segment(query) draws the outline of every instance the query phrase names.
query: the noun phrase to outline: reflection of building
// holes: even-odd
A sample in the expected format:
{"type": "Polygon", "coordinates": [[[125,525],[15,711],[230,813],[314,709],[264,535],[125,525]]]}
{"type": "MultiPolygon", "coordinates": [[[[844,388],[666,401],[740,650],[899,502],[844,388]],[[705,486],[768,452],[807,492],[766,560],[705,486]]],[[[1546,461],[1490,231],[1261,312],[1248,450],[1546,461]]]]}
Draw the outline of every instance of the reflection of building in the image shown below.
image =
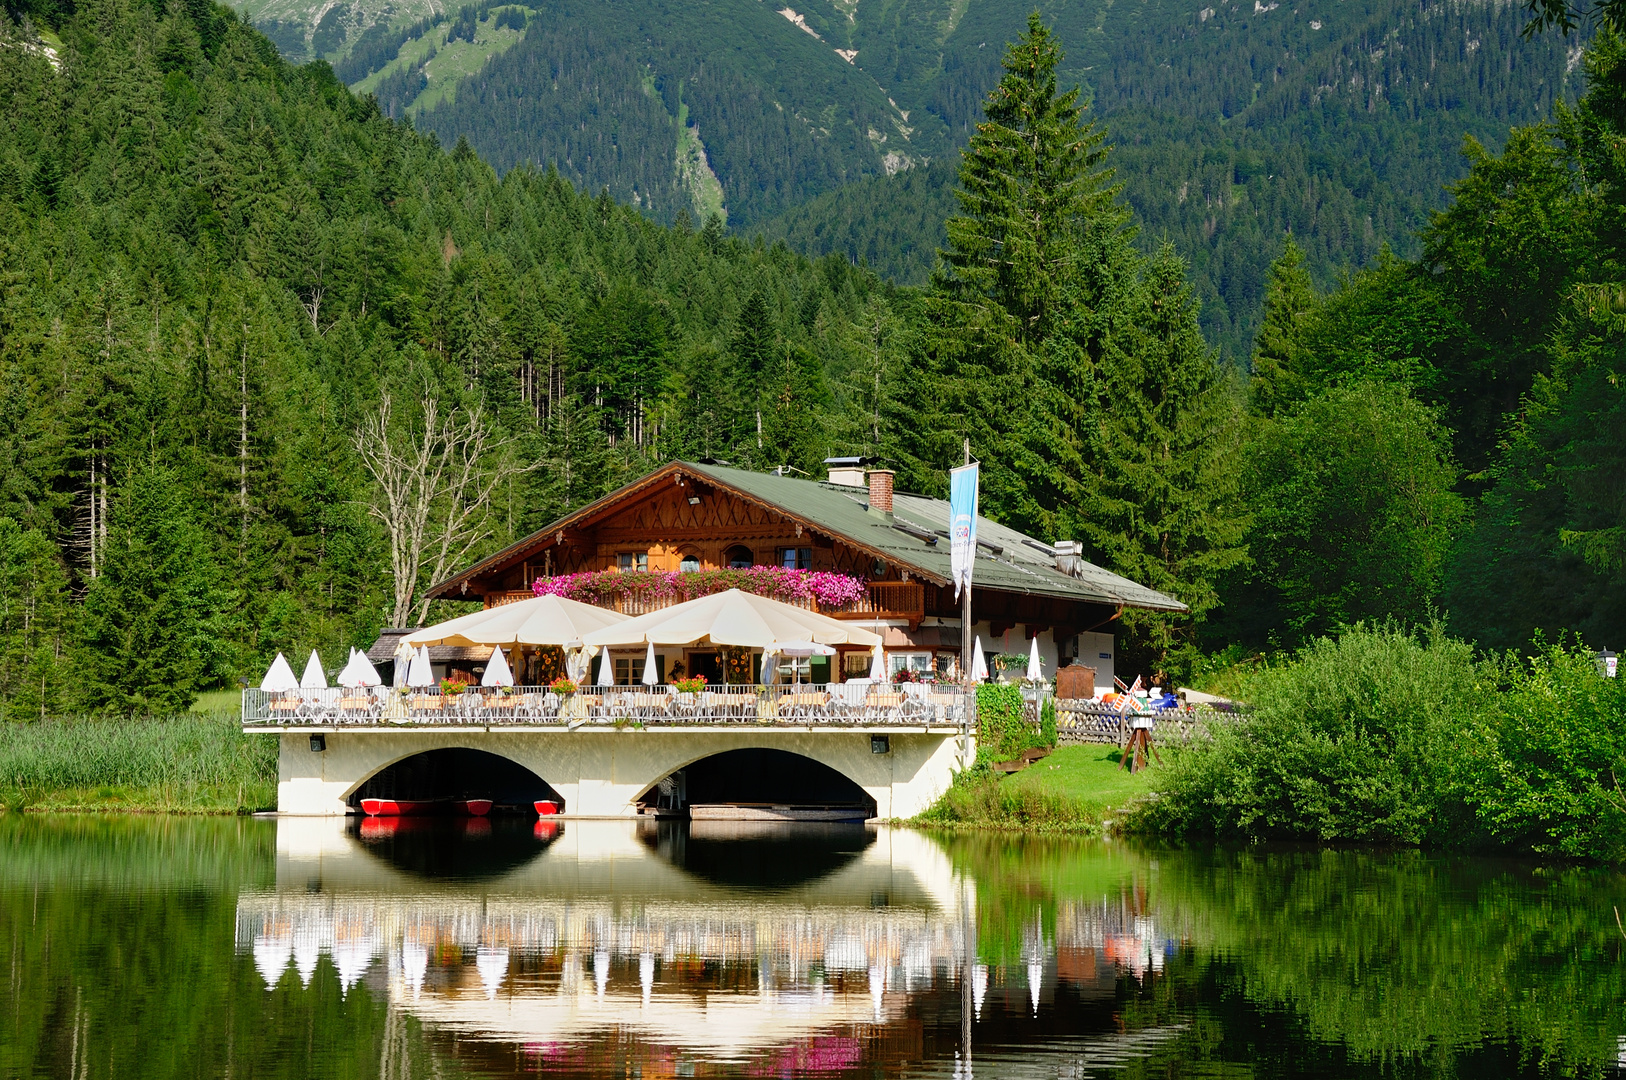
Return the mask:
{"type": "MultiPolygon", "coordinates": [[[[922,1024],[922,1015],[945,1017],[957,1038],[962,980],[970,976],[977,1037],[1000,1041],[1062,1000],[1111,998],[1118,974],[1150,977],[1161,968],[1166,942],[1150,916],[1145,887],[1039,907],[1009,955],[970,955],[971,943],[981,941],[976,890],[931,838],[910,830],[869,830],[812,876],[746,887],[724,872],[709,876],[630,822],[571,822],[529,859],[494,860],[490,876],[452,881],[416,875],[410,867],[381,857],[331,819],[284,819],[278,823],[277,886],[240,895],[235,941],[271,985],[299,994],[314,981],[336,979],[347,994],[359,985],[454,1046],[511,1047],[555,1072],[619,1074],[630,1059],[648,1076],[677,1074],[677,1063],[702,1061],[747,1074],[865,1071],[945,1053],[922,1024]]],[[[1108,1038],[1090,1059],[1109,1063],[1141,1055],[1168,1032],[1108,1038]]],[[[759,829],[718,833],[746,850],[767,840],[759,829]]]]}

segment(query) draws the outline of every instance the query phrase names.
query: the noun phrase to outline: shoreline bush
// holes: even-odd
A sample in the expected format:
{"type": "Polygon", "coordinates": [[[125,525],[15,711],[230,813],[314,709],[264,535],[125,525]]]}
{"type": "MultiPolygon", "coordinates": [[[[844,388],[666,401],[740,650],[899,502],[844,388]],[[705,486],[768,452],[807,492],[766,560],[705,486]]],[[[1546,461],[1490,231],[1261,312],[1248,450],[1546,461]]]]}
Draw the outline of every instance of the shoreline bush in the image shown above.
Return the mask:
{"type": "Polygon", "coordinates": [[[1242,719],[1211,728],[1207,738],[1169,748],[1160,791],[1133,811],[1130,828],[1179,839],[1296,840],[1484,849],[1600,860],[1626,858],[1626,805],[1617,778],[1626,774],[1626,685],[1600,677],[1585,651],[1552,646],[1527,659],[1475,656],[1471,646],[1447,635],[1439,624],[1411,629],[1392,624],[1355,626],[1307,645],[1286,662],[1248,676],[1242,691],[1255,710],[1242,719]]]}

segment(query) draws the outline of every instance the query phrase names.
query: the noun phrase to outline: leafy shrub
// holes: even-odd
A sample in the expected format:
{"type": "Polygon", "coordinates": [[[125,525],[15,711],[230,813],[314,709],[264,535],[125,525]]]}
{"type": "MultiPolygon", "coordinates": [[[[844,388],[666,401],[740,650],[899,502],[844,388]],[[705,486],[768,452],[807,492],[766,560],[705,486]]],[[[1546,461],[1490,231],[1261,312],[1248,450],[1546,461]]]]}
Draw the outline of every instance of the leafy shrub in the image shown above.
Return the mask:
{"type": "Polygon", "coordinates": [[[1534,853],[1617,861],[1626,858],[1626,797],[1622,796],[1621,779],[1626,776],[1626,678],[1601,678],[1588,651],[1547,647],[1528,662],[1507,664],[1508,687],[1500,697],[1491,734],[1491,762],[1476,803],[1479,819],[1499,845],[1534,853]]]}
{"type": "Polygon", "coordinates": [[[1040,739],[1043,745],[1050,747],[1056,746],[1058,739],[1056,706],[1053,698],[1046,697],[1041,709],[1040,739]]]}
{"type": "Polygon", "coordinates": [[[1260,671],[1245,682],[1244,691],[1256,711],[1242,720],[1211,728],[1211,735],[1186,747],[1165,747],[1169,778],[1161,796],[1139,812],[1137,824],[1170,834],[1410,843],[1459,842],[1473,838],[1475,819],[1468,803],[1487,772],[1485,719],[1494,707],[1494,678],[1474,658],[1470,646],[1447,637],[1438,624],[1417,632],[1390,624],[1379,627],[1356,625],[1336,639],[1315,639],[1285,665],[1260,671]]]}
{"type": "Polygon", "coordinates": [[[977,687],[977,756],[974,768],[981,769],[994,762],[1012,760],[1027,748],[1042,745],[1040,733],[1026,718],[1024,701],[1019,687],[1013,685],[984,683],[977,687]]]}

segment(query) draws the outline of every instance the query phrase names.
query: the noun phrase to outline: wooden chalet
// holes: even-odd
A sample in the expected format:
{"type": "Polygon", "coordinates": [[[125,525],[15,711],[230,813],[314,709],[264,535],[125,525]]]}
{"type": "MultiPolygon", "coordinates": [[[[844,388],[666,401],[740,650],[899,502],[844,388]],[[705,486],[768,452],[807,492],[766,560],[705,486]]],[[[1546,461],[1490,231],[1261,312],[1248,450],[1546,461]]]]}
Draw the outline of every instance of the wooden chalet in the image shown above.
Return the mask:
{"type": "MultiPolygon", "coordinates": [[[[891,670],[902,668],[958,679],[962,625],[950,578],[947,501],[894,491],[891,471],[863,468],[861,459],[832,459],[829,479],[817,481],[753,472],[715,463],[674,461],[433,586],[431,597],[482,600],[488,607],[531,597],[535,578],[588,571],[682,571],[763,565],[841,572],[868,580],[864,597],[839,609],[819,608],[832,617],[857,620],[883,636],[891,670]]],[[[1084,561],[1075,543],[1035,539],[984,518],[979,520],[972,626],[989,654],[1026,654],[1036,636],[1049,674],[1075,660],[1096,670],[1096,686],[1110,686],[1114,672],[1112,623],[1125,608],[1184,611],[1179,601],[1084,561]]],[[[870,654],[854,650],[811,672],[813,681],[838,681],[868,673],[870,654]]],[[[626,598],[611,602],[628,614],[638,614],[669,601],[626,598]]],[[[691,674],[709,670],[715,658],[694,656],[687,665],[691,674]]]]}

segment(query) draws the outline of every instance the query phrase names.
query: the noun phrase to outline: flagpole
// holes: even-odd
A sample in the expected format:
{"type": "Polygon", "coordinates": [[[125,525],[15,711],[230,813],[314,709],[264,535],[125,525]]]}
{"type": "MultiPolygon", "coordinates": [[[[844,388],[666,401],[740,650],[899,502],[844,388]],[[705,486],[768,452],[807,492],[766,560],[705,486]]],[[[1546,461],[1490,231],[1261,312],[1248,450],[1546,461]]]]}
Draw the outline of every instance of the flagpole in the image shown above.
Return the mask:
{"type": "MultiPolygon", "coordinates": [[[[973,643],[971,583],[968,576],[962,587],[962,602],[961,607],[962,629],[961,670],[966,692],[966,701],[962,710],[961,757],[962,770],[970,767],[969,734],[975,711],[975,686],[972,680],[972,647],[973,643]]],[[[963,442],[963,465],[968,466],[972,462],[968,436],[963,442]]],[[[974,562],[975,549],[973,545],[971,555],[974,562]]]]}

